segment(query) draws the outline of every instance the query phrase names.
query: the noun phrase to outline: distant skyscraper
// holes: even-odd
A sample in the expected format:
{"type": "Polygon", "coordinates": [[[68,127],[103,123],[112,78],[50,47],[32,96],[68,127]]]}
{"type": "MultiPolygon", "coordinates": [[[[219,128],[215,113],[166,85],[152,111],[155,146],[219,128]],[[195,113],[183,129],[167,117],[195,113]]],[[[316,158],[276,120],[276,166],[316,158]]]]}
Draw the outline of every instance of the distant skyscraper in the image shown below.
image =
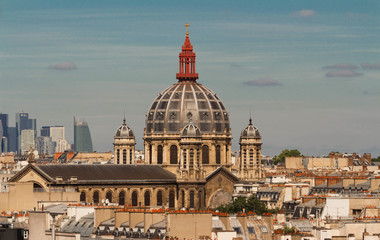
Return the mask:
{"type": "Polygon", "coordinates": [[[16,127],[8,127],[8,152],[16,152],[17,150],[17,131],[16,127]]]}
{"type": "Polygon", "coordinates": [[[89,128],[87,122],[81,119],[76,119],[74,116],[74,151],[79,152],[93,152],[92,142],[89,128]]]}
{"type": "Polygon", "coordinates": [[[21,138],[20,136],[21,142],[21,154],[23,154],[27,153],[30,149],[30,148],[35,149],[35,131],[32,129],[25,129],[21,131],[21,138]]]}
{"type": "Polygon", "coordinates": [[[66,150],[70,149],[70,145],[68,143],[65,139],[65,128],[62,126],[43,126],[41,129],[41,136],[51,137],[53,142],[55,143],[55,152],[63,152],[66,150]]]}
{"type": "Polygon", "coordinates": [[[3,128],[1,118],[0,121],[0,155],[2,152],[2,148],[3,142],[2,144],[3,140],[3,128]]]}
{"type": "MultiPolygon", "coordinates": [[[[3,131],[3,137],[7,138],[8,140],[8,114],[4,114],[0,113],[0,119],[3,131]]],[[[0,151],[2,150],[4,152],[8,152],[8,148],[5,148],[4,143],[6,142],[2,141],[4,142],[0,143],[0,151]]]]}
{"type": "Polygon", "coordinates": [[[21,112],[23,113],[16,113],[16,120],[17,138],[17,148],[19,153],[21,150],[21,134],[22,130],[24,130],[29,129],[34,130],[34,137],[36,137],[36,119],[29,119],[29,114],[27,113],[21,112]]]}
{"type": "Polygon", "coordinates": [[[50,137],[50,126],[43,126],[41,129],[40,136],[50,137]]]}
{"type": "Polygon", "coordinates": [[[41,136],[36,138],[36,148],[40,156],[42,154],[46,154],[50,155],[54,154],[55,147],[55,143],[53,142],[51,137],[45,136],[41,136]]]}

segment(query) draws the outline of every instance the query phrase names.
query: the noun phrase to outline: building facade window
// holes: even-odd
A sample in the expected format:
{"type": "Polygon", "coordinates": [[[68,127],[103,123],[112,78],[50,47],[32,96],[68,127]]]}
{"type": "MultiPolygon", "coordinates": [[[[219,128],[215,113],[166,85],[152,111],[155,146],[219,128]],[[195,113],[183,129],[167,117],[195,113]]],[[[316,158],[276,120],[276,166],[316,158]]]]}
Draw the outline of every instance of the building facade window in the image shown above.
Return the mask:
{"type": "Polygon", "coordinates": [[[86,194],[83,190],[80,195],[80,202],[86,202],[86,194]]]}
{"type": "Polygon", "coordinates": [[[163,162],[163,146],[159,145],[157,148],[157,164],[162,164],[163,162]]]}
{"type": "Polygon", "coordinates": [[[209,147],[206,145],[205,144],[202,148],[202,164],[209,164],[209,147]]]}
{"type": "Polygon", "coordinates": [[[184,209],[185,206],[185,192],[186,191],[182,190],[182,204],[181,204],[184,209]]]}
{"type": "Polygon", "coordinates": [[[220,145],[217,145],[216,148],[216,164],[221,164],[221,149],[220,145]]]}
{"type": "Polygon", "coordinates": [[[122,190],[119,194],[119,205],[125,205],[125,192],[123,191],[122,190]]]}
{"type": "Polygon", "coordinates": [[[119,164],[120,162],[120,149],[117,149],[116,158],[117,162],[115,163],[119,164]]]}
{"type": "Polygon", "coordinates": [[[170,164],[177,164],[178,162],[178,149],[176,145],[172,145],[170,148],[170,164]]]}
{"type": "Polygon", "coordinates": [[[202,207],[202,191],[199,191],[198,194],[198,208],[201,209],[202,207]]]}
{"type": "Polygon", "coordinates": [[[252,149],[250,149],[249,154],[250,159],[249,163],[251,163],[248,165],[252,168],[254,164],[254,150],[252,149]]]}
{"type": "Polygon", "coordinates": [[[148,191],[146,191],[144,195],[144,206],[150,206],[150,192],[148,191]]]}
{"type": "Polygon", "coordinates": [[[123,164],[126,164],[127,160],[127,151],[125,148],[123,151],[123,164]]]}
{"type": "Polygon", "coordinates": [[[175,206],[175,194],[174,190],[170,190],[169,195],[169,208],[174,208],[175,206]]]}
{"type": "Polygon", "coordinates": [[[190,168],[193,168],[194,166],[194,149],[190,149],[189,154],[189,162],[190,168]]]}
{"type": "Polygon", "coordinates": [[[195,204],[194,203],[194,191],[190,191],[190,201],[189,206],[190,208],[194,208],[195,204]]]}
{"type": "Polygon", "coordinates": [[[157,194],[157,206],[162,206],[163,205],[162,196],[162,191],[158,191],[157,194]]]}
{"type": "Polygon", "coordinates": [[[108,191],[106,194],[106,199],[110,202],[108,203],[112,203],[112,191],[108,191]]]}
{"type": "Polygon", "coordinates": [[[138,206],[138,195],[137,191],[133,191],[132,194],[132,206],[138,206]]]}
{"type": "Polygon", "coordinates": [[[97,191],[96,190],[93,194],[93,200],[94,204],[98,204],[99,202],[99,192],[97,191]]]}

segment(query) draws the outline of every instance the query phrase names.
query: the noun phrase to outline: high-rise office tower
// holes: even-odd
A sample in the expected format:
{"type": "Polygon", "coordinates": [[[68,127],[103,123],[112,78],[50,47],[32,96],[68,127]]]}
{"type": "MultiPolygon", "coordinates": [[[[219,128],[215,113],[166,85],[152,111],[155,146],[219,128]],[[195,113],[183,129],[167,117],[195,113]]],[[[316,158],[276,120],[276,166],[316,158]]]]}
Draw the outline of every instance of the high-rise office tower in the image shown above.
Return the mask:
{"type": "Polygon", "coordinates": [[[46,154],[50,155],[54,154],[55,144],[52,140],[52,138],[48,136],[41,136],[36,138],[36,148],[39,154],[46,154]]]}
{"type": "Polygon", "coordinates": [[[43,126],[41,129],[41,136],[50,137],[52,138],[52,140],[55,144],[55,152],[63,152],[66,150],[70,149],[70,145],[68,143],[65,138],[65,128],[62,126],[43,126]]]}
{"type": "Polygon", "coordinates": [[[50,137],[50,126],[42,126],[40,133],[40,136],[49,137],[50,137]]]}
{"type": "Polygon", "coordinates": [[[79,119],[74,117],[74,151],[79,152],[93,152],[92,142],[89,128],[87,123],[83,119],[79,119]]]}
{"type": "Polygon", "coordinates": [[[8,152],[16,152],[17,150],[17,131],[16,127],[8,127],[8,152]]]}
{"type": "Polygon", "coordinates": [[[34,149],[35,149],[35,131],[32,129],[25,129],[21,131],[21,138],[20,136],[21,142],[21,154],[26,154],[31,148],[34,149]]]}
{"type": "Polygon", "coordinates": [[[21,112],[23,113],[16,113],[16,120],[17,138],[17,149],[19,153],[21,150],[21,134],[22,130],[24,130],[29,129],[34,130],[34,137],[36,137],[36,119],[29,119],[29,114],[27,113],[21,112]]]}
{"type": "Polygon", "coordinates": [[[8,152],[8,147],[5,146],[5,144],[8,140],[8,114],[4,114],[0,113],[0,119],[3,131],[3,137],[7,138],[7,140],[1,143],[1,139],[0,142],[0,151],[2,150],[4,152],[8,152]]]}
{"type": "Polygon", "coordinates": [[[2,141],[3,143],[2,139],[3,141],[3,131],[2,122],[0,118],[0,154],[2,153],[2,147],[1,146],[3,145],[2,141]]]}

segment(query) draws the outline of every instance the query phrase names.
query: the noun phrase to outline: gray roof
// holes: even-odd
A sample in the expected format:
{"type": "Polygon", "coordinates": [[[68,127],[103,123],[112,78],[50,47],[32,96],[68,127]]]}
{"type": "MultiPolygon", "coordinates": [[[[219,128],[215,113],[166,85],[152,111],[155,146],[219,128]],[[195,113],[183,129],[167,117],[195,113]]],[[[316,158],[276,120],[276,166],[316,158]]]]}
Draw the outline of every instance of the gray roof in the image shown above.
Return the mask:
{"type": "Polygon", "coordinates": [[[60,231],[60,232],[73,233],[80,233],[81,237],[87,237],[91,236],[91,235],[94,230],[94,213],[90,213],[90,214],[84,216],[77,221],[73,219],[67,221],[64,225],[60,231]]]}
{"type": "Polygon", "coordinates": [[[109,219],[104,221],[99,224],[99,226],[115,226],[115,218],[111,218],[109,219]]]}
{"type": "Polygon", "coordinates": [[[292,226],[293,226],[298,230],[302,232],[311,232],[313,228],[313,224],[308,220],[291,220],[290,222],[292,226]]]}
{"type": "Polygon", "coordinates": [[[156,165],[119,165],[109,164],[105,165],[91,164],[82,164],[78,165],[74,164],[50,164],[48,165],[37,165],[35,167],[53,180],[57,177],[62,177],[63,181],[68,181],[74,175],[77,179],[78,183],[83,182],[133,182],[176,182],[176,175],[156,165]]]}
{"type": "Polygon", "coordinates": [[[161,221],[153,224],[150,226],[150,229],[166,229],[167,225],[166,219],[165,219],[161,221]]]}
{"type": "Polygon", "coordinates": [[[46,210],[50,212],[50,213],[54,213],[63,214],[67,211],[68,206],[65,204],[53,204],[55,205],[46,206],[45,209],[46,210]]]}

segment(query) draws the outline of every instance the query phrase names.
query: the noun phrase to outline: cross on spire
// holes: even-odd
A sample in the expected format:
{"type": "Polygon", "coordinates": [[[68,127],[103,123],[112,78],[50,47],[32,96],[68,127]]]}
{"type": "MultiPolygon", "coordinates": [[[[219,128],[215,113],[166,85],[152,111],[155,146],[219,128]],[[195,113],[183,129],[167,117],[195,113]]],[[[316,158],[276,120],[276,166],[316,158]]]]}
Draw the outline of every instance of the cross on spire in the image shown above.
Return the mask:
{"type": "Polygon", "coordinates": [[[186,35],[189,35],[188,28],[192,25],[187,24],[189,23],[187,21],[186,25],[183,25],[187,28],[186,33],[186,35]]]}

